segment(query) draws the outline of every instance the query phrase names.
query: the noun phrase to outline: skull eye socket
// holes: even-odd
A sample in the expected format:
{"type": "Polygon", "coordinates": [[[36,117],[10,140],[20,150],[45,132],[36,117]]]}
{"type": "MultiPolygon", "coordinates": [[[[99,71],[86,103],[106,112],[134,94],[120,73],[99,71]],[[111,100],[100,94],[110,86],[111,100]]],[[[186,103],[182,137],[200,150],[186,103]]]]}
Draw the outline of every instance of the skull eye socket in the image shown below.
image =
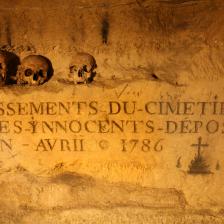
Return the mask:
{"type": "Polygon", "coordinates": [[[3,69],[3,67],[1,63],[0,65],[0,69],[3,69]]]}
{"type": "Polygon", "coordinates": [[[87,65],[83,65],[83,69],[86,73],[87,71],[87,65]]]}
{"type": "Polygon", "coordinates": [[[75,66],[71,66],[70,69],[70,73],[73,73],[78,71],[77,67],[75,66]]]}
{"type": "Polygon", "coordinates": [[[42,78],[44,78],[43,70],[40,70],[38,73],[38,75],[42,78]]]}
{"type": "Polygon", "coordinates": [[[31,69],[27,69],[26,71],[25,69],[25,76],[28,77],[32,75],[33,73],[31,69]]]}

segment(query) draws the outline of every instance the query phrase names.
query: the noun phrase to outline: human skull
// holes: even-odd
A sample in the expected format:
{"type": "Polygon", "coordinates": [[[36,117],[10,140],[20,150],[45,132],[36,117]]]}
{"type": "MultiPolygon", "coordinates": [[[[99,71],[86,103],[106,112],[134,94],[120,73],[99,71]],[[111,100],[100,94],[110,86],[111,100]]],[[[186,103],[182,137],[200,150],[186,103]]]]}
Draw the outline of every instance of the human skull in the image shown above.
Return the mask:
{"type": "Polygon", "coordinates": [[[40,85],[44,83],[48,80],[48,75],[50,68],[49,62],[48,59],[40,55],[31,55],[26,57],[22,60],[21,64],[18,69],[17,76],[17,84],[34,85],[40,85]]]}
{"type": "Polygon", "coordinates": [[[5,84],[5,83],[7,76],[7,70],[8,62],[6,53],[4,51],[0,51],[0,84],[5,84]]]}
{"type": "Polygon", "coordinates": [[[75,84],[82,83],[86,83],[91,82],[95,74],[94,69],[97,67],[95,58],[91,55],[87,53],[77,53],[73,58],[69,66],[70,74],[69,72],[69,77],[72,78],[75,84]]]}

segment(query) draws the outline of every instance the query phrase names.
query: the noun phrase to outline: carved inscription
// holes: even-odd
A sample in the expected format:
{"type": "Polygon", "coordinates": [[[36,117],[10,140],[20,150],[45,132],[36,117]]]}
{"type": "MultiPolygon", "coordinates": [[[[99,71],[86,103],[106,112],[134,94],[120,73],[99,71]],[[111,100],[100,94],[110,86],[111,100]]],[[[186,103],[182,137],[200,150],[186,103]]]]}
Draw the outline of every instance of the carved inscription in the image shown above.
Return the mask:
{"type": "Polygon", "coordinates": [[[0,143],[0,151],[3,152],[7,150],[14,151],[13,146],[19,136],[27,136],[27,141],[19,142],[23,148],[28,147],[35,152],[78,152],[103,150],[118,150],[125,153],[131,153],[136,151],[158,153],[166,150],[166,139],[174,135],[198,135],[202,133],[214,135],[224,133],[224,120],[221,119],[224,114],[224,102],[218,101],[216,97],[214,101],[202,101],[198,102],[190,101],[166,101],[162,100],[154,101],[149,100],[145,102],[139,101],[128,101],[116,100],[103,102],[95,101],[71,101],[63,102],[59,101],[33,102],[0,102],[0,132],[1,136],[0,143]],[[116,141],[116,149],[110,146],[116,141]],[[29,144],[32,139],[32,145],[29,144]]]}

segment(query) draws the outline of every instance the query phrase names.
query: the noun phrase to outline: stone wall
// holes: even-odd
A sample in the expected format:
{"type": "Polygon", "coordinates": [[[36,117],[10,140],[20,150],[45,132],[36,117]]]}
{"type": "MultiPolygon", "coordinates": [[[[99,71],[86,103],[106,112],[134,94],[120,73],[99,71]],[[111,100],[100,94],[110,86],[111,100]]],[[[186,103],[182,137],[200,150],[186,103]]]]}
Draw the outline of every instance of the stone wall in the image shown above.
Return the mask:
{"type": "Polygon", "coordinates": [[[34,86],[13,84],[0,87],[0,223],[26,224],[45,223],[174,223],[223,223],[224,200],[223,179],[223,124],[224,106],[223,81],[223,35],[224,6],[222,1],[192,1],[176,0],[152,1],[144,0],[72,1],[15,0],[0,2],[0,49],[15,53],[21,60],[28,55],[39,54],[46,56],[52,63],[54,73],[50,80],[42,85],[34,86]],[[77,85],[67,80],[70,60],[79,52],[86,52],[94,56],[97,64],[96,75],[91,83],[77,85]]]}

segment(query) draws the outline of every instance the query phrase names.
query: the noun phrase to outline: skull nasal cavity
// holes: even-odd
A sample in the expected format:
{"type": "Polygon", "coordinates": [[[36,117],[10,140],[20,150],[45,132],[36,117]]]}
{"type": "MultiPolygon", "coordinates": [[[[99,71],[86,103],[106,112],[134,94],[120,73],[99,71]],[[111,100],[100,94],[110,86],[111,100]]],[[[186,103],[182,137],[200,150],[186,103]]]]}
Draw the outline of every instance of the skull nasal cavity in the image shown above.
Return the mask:
{"type": "Polygon", "coordinates": [[[0,65],[0,69],[2,69],[3,68],[1,63],[0,65]]]}
{"type": "Polygon", "coordinates": [[[78,77],[83,77],[83,71],[85,70],[81,69],[78,71],[78,77]]]}
{"type": "Polygon", "coordinates": [[[33,80],[36,81],[38,80],[38,73],[34,73],[33,80]]]}

